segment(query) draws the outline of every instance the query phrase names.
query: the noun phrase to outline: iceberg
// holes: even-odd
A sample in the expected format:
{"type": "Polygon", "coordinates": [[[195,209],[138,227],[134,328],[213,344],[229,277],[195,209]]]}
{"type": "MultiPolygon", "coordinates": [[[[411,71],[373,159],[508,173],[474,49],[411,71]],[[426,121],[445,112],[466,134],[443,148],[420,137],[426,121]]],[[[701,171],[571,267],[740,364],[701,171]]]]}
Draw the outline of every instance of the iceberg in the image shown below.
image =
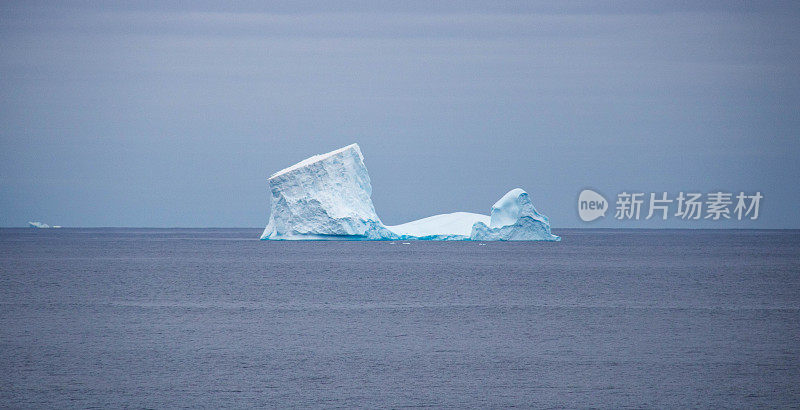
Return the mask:
{"type": "Polygon", "coordinates": [[[41,222],[35,221],[33,222],[29,221],[28,223],[29,227],[34,228],[49,228],[51,227],[47,224],[41,222]]]}
{"type": "Polygon", "coordinates": [[[552,234],[548,218],[536,210],[527,192],[519,188],[511,190],[492,206],[490,215],[462,212],[436,215],[394,226],[385,226],[377,214],[371,199],[372,187],[359,144],[352,144],[329,153],[316,155],[271,175],[268,180],[271,200],[269,221],[261,237],[262,240],[459,240],[493,241],[536,240],[557,241],[561,238],[552,234]]]}
{"type": "Polygon", "coordinates": [[[309,239],[397,239],[396,235],[387,230],[376,213],[371,198],[372,189],[361,151],[357,144],[353,144],[325,154],[316,155],[273,174],[269,179],[271,199],[271,211],[268,224],[260,239],[286,240],[309,239]]]}
{"type": "Polygon", "coordinates": [[[549,218],[538,212],[533,205],[527,192],[519,188],[515,188],[506,194],[492,206],[488,227],[484,221],[478,221],[472,227],[470,238],[474,240],[486,241],[497,240],[540,240],[559,241],[560,237],[553,235],[550,230],[549,218]]]}

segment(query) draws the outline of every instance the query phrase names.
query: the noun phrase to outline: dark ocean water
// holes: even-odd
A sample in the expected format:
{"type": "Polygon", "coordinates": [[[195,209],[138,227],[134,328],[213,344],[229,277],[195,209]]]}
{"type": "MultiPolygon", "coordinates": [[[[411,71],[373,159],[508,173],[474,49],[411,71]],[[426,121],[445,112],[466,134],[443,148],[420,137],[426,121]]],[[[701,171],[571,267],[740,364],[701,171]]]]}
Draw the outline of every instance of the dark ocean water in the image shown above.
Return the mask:
{"type": "Polygon", "coordinates": [[[3,407],[152,407],[509,407],[800,407],[800,231],[641,231],[557,230],[561,243],[385,242],[261,242],[258,229],[64,229],[58,230],[0,229],[0,402],[3,407]]]}

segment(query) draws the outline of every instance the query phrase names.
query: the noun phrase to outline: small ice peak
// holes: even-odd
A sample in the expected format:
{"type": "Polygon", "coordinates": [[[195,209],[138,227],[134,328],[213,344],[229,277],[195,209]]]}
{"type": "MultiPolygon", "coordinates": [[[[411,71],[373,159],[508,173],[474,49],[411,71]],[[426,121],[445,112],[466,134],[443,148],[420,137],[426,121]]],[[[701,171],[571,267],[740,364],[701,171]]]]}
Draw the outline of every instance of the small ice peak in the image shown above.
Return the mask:
{"type": "Polygon", "coordinates": [[[498,200],[491,208],[490,220],[489,227],[496,228],[515,224],[523,213],[529,209],[525,209],[527,204],[532,208],[527,192],[520,188],[516,188],[511,190],[498,200]]]}

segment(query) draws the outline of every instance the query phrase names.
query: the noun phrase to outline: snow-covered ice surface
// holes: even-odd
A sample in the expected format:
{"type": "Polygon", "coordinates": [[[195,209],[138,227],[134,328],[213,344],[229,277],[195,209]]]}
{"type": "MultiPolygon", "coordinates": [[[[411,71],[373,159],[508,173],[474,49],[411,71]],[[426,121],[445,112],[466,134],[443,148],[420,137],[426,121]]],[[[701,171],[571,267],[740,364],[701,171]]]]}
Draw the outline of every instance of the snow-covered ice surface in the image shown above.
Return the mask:
{"type": "Polygon", "coordinates": [[[437,215],[394,226],[385,226],[377,215],[371,200],[372,190],[369,177],[360,148],[356,143],[325,154],[316,155],[275,173],[269,179],[271,198],[271,211],[268,224],[260,239],[279,240],[318,240],[335,239],[358,240],[385,240],[406,239],[429,240],[536,240],[559,241],[559,237],[551,234],[548,218],[536,211],[527,193],[519,188],[511,190],[492,206],[490,215],[461,212],[437,215]]]}
{"type": "Polygon", "coordinates": [[[386,226],[389,230],[403,237],[432,240],[462,240],[469,239],[474,224],[477,222],[489,223],[490,217],[486,215],[466,212],[455,212],[453,213],[436,215],[402,224],[393,226],[386,226]]]}

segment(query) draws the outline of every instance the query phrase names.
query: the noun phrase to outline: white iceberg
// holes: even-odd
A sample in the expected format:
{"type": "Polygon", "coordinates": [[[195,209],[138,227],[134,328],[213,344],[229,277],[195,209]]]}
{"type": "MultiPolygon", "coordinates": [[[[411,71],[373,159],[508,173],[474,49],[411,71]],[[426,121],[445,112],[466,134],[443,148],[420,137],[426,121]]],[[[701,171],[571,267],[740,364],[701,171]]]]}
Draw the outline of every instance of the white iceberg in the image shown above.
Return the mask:
{"type": "Polygon", "coordinates": [[[269,179],[271,198],[271,212],[268,224],[260,239],[280,239],[284,240],[305,239],[392,239],[397,237],[386,229],[376,213],[371,200],[371,189],[370,179],[363,161],[363,156],[357,144],[352,144],[343,148],[324,154],[314,156],[273,174],[269,179]]]}
{"type": "Polygon", "coordinates": [[[49,228],[51,227],[47,224],[41,222],[35,221],[31,222],[30,220],[28,223],[30,228],[49,228]]]}
{"type": "Polygon", "coordinates": [[[377,215],[371,200],[372,189],[361,151],[356,143],[325,154],[316,155],[273,174],[269,179],[271,199],[271,211],[269,221],[261,237],[264,240],[319,240],[334,239],[357,240],[393,240],[397,239],[438,240],[535,240],[558,241],[559,237],[551,234],[548,218],[536,211],[527,193],[519,188],[512,190],[505,195],[492,207],[490,215],[461,212],[437,215],[394,226],[385,226],[377,215]]]}
{"type": "Polygon", "coordinates": [[[472,227],[470,239],[483,241],[498,240],[544,240],[559,241],[560,237],[553,235],[550,230],[549,218],[538,212],[533,205],[527,192],[517,187],[506,194],[492,206],[490,220],[488,225],[483,221],[476,222],[472,227]]]}

